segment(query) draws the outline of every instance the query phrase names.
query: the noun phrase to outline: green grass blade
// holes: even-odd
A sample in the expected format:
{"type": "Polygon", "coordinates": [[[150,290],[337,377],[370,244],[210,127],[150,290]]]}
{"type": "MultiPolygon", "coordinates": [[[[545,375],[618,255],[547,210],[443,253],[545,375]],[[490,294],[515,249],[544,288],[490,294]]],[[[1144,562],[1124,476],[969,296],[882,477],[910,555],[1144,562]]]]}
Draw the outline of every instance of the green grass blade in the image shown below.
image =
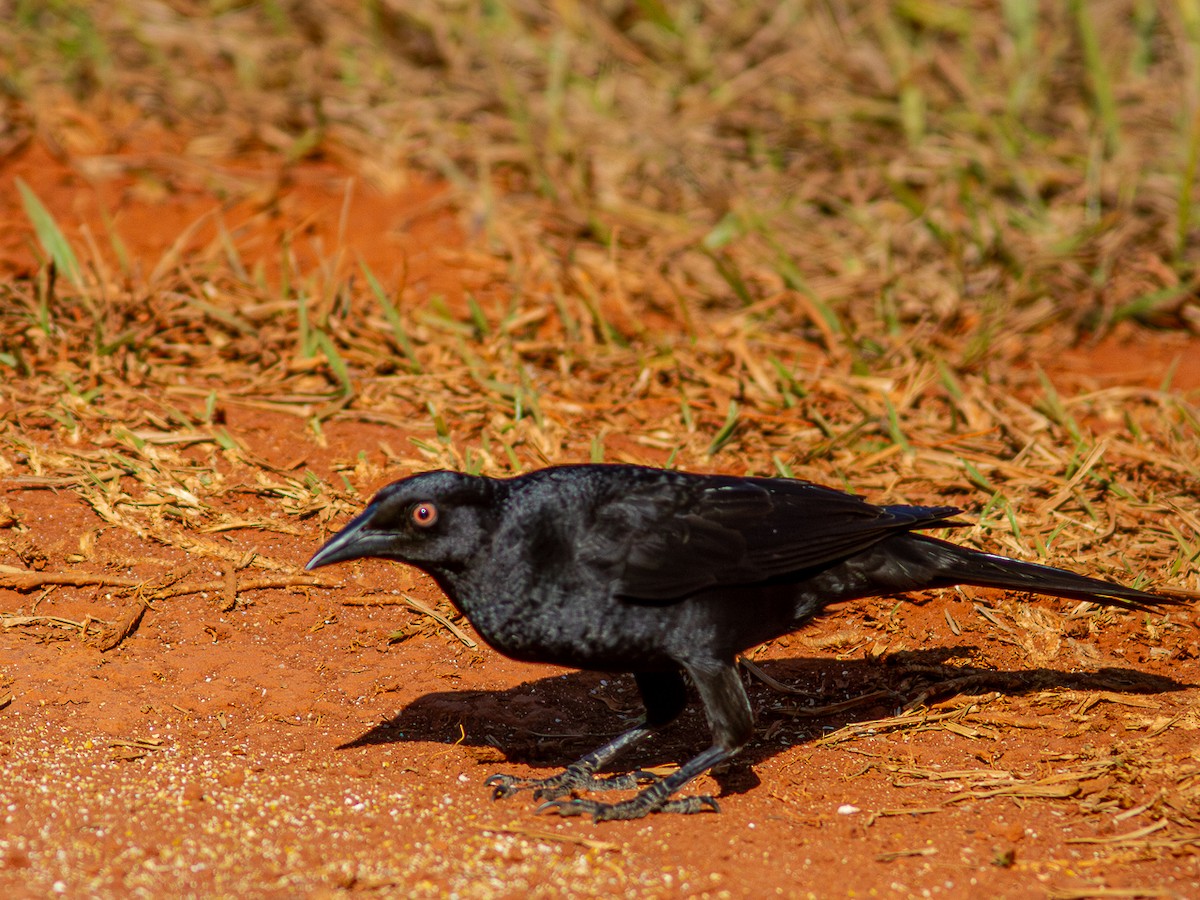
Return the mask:
{"type": "Polygon", "coordinates": [[[721,450],[733,437],[737,428],[739,415],[739,406],[735,400],[730,400],[727,416],[723,424],[714,437],[707,451],[707,455],[712,456],[721,450]]]}
{"type": "Polygon", "coordinates": [[[26,215],[34,226],[40,244],[57,269],[77,288],[81,289],[83,285],[81,269],[69,242],[58,225],[55,219],[25,182],[18,177],[15,182],[21,195],[26,215]]]}
{"type": "Polygon", "coordinates": [[[413,345],[398,311],[372,270],[367,266],[366,262],[360,259],[359,263],[365,277],[384,314],[396,344],[408,360],[410,371],[418,375],[422,370],[413,345]]]}

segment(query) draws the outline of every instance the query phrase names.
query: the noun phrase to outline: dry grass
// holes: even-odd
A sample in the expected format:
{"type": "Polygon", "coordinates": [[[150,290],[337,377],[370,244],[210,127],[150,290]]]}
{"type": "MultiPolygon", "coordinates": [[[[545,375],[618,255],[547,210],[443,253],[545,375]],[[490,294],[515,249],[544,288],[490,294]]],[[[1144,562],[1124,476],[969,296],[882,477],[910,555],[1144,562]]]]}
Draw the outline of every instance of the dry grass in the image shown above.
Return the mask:
{"type": "MultiPolygon", "coordinates": [[[[925,3],[493,4],[120,2],[101,5],[2,2],[0,150],[10,154],[33,140],[99,167],[138,168],[124,154],[150,134],[179,137],[178,161],[144,160],[147,184],[205,183],[233,198],[259,189],[224,165],[233,158],[271,159],[283,175],[299,163],[330,159],[386,191],[420,171],[447,180],[467,243],[442,254],[466,285],[443,296],[379,281],[340,246],[306,269],[291,242],[251,258],[225,230],[197,253],[168,253],[152,267],[130,259],[116,234],[83,233],[27,192],[24,205],[46,266],[0,279],[0,478],[11,484],[72,492],[108,525],[202,558],[275,573],[247,584],[285,584],[292,565],[263,551],[248,555],[217,539],[225,529],[255,529],[307,541],[387,475],[442,465],[496,474],[589,459],[811,478],[894,501],[961,503],[973,516],[959,538],[1010,555],[1056,562],[1136,585],[1200,589],[1200,406],[1172,383],[1171,348],[1199,330],[1196,166],[1200,155],[1200,12],[1194,3],[925,3]],[[316,444],[332,422],[388,424],[396,436],[338,463],[333,477],[266,461],[224,420],[232,408],[301,419],[316,444]],[[1062,351],[1132,325],[1157,329],[1165,368],[1159,386],[1047,376],[1062,351]],[[269,498],[279,517],[243,515],[244,497],[269,498]]],[[[889,771],[952,804],[992,796],[1060,799],[1092,812],[1115,799],[1110,760],[1065,760],[1065,773],[889,771]]],[[[1013,725],[976,702],[930,713],[926,698],[981,687],[944,674],[911,710],[829,735],[833,744],[879,729],[942,728],[968,738],[1013,725]]],[[[1103,630],[1111,614],[1089,610],[1033,621],[1013,603],[977,614],[1034,660],[1103,630]]],[[[99,624],[101,646],[114,646],[153,600],[201,589],[235,603],[240,583],[164,577],[159,583],[98,582],[129,591],[129,619],[99,624]]],[[[1167,825],[1104,839],[1117,851],[1193,852],[1197,839],[1192,808],[1153,810],[1167,825]]],[[[27,566],[29,524],[0,504],[0,547],[27,566]]],[[[12,614],[2,625],[89,632],[90,622],[12,614]]],[[[1168,618],[1140,623],[1150,637],[1180,627],[1168,618]]],[[[1196,773],[1176,771],[1191,805],[1196,773]]],[[[95,567],[83,538],[77,564],[95,567]]]]}

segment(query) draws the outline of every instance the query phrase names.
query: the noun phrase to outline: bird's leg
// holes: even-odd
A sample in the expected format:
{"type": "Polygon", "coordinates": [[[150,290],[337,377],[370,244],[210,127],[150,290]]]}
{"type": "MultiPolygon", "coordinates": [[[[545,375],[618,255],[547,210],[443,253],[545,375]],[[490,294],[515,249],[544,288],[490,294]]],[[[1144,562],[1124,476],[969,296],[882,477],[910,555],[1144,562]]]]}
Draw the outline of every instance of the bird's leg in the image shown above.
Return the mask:
{"type": "Polygon", "coordinates": [[[686,687],[679,671],[634,673],[646,710],[646,715],[640,724],[619,735],[615,739],[575,761],[559,774],[541,779],[534,779],[500,774],[489,777],[484,784],[494,788],[493,797],[498,799],[512,795],[522,790],[531,789],[535,798],[551,801],[575,791],[599,791],[636,789],[643,784],[656,781],[658,776],[639,770],[627,774],[596,778],[595,773],[627,749],[641,741],[676,718],[686,705],[686,687]]]}
{"type": "Polygon", "coordinates": [[[696,813],[708,809],[719,811],[717,802],[709,795],[671,799],[673,794],[700,774],[732,757],[748,742],[754,732],[752,712],[738,673],[732,662],[707,662],[686,666],[700,694],[714,738],[714,744],[669,775],[658,779],[629,800],[610,804],[581,798],[553,799],[542,805],[538,811],[553,811],[564,816],[591,815],[595,821],[638,819],[652,812],[696,813]]]}

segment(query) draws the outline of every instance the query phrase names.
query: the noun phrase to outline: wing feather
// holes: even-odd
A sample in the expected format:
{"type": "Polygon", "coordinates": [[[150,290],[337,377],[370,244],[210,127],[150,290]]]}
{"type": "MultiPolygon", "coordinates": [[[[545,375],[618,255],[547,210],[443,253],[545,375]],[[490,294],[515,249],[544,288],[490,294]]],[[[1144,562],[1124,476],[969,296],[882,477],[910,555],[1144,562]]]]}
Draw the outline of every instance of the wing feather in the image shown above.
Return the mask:
{"type": "Polygon", "coordinates": [[[876,506],[844,492],[803,481],[680,475],[671,480],[626,487],[621,497],[610,497],[598,514],[597,541],[591,552],[607,558],[618,573],[618,593],[630,599],[664,603],[719,584],[748,584],[833,564],[868,548],[893,533],[942,525],[960,510],[954,507],[876,506]]]}

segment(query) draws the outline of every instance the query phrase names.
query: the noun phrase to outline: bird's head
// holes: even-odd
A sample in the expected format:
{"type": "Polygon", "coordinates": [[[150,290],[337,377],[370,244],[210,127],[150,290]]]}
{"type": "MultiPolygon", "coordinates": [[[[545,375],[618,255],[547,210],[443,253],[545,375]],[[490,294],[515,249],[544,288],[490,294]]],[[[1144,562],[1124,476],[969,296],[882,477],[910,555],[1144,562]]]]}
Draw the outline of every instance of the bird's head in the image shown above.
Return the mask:
{"type": "Polygon", "coordinates": [[[307,571],[334,563],[369,557],[395,560],[414,565],[436,575],[452,572],[462,567],[486,542],[496,510],[494,502],[502,482],[448,471],[432,471],[392,483],[380,490],[364,511],[328,540],[306,565],[307,571]]]}

